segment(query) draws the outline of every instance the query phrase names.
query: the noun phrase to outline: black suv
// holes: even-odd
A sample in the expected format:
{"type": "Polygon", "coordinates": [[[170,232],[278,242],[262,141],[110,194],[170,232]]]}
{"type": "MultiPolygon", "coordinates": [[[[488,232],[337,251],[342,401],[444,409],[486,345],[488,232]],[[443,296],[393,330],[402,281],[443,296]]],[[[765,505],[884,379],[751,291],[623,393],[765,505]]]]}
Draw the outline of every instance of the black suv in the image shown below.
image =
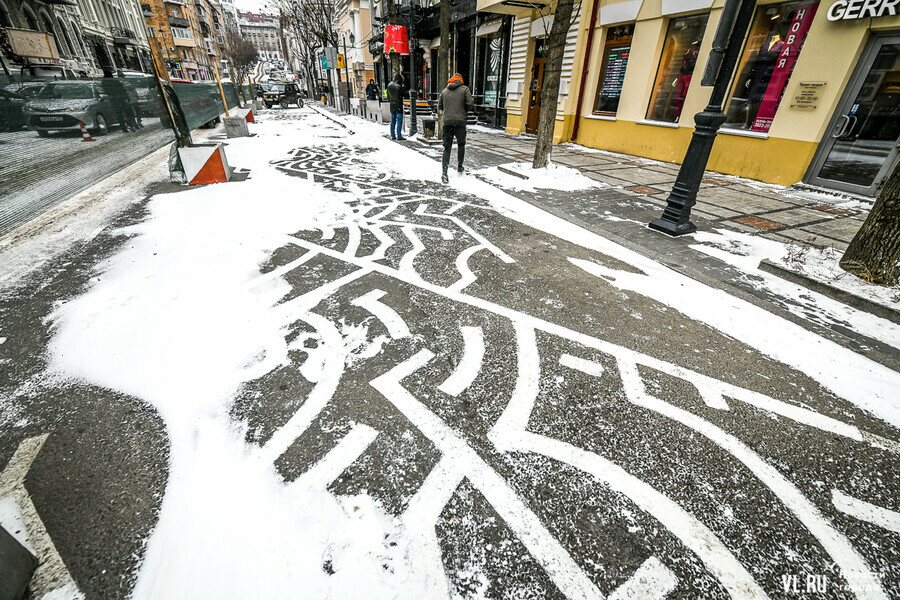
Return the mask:
{"type": "Polygon", "coordinates": [[[293,83],[277,83],[272,85],[270,89],[264,92],[263,97],[263,102],[266,108],[271,108],[277,104],[286,109],[291,103],[296,103],[298,107],[303,108],[303,99],[300,91],[297,85],[293,83]]]}

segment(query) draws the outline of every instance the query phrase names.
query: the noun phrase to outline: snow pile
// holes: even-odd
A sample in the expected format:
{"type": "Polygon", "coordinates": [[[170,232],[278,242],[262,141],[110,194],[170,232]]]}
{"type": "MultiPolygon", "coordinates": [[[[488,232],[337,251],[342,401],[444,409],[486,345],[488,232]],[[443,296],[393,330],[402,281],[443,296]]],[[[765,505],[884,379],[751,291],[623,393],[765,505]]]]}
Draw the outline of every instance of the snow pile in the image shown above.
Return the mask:
{"type": "MultiPolygon", "coordinates": [[[[802,318],[829,327],[836,325],[849,328],[856,332],[900,349],[900,325],[857,309],[759,269],[758,265],[762,259],[783,263],[788,257],[807,250],[796,246],[724,229],[719,229],[714,232],[696,232],[692,237],[701,243],[689,247],[738,268],[749,285],[767,291],[772,301],[802,318]]],[[[826,277],[810,274],[817,280],[830,283],[826,277]]],[[[876,293],[890,292],[889,288],[880,288],[876,293]]],[[[858,281],[862,286],[877,287],[858,281]]],[[[848,286],[859,285],[854,282],[848,282],[848,286]]],[[[893,294],[900,292],[895,288],[893,294]]]]}
{"type": "MultiPolygon", "coordinates": [[[[348,195],[328,191],[310,181],[280,173],[267,161],[285,156],[300,143],[320,144],[340,142],[330,132],[288,121],[265,120],[255,126],[259,137],[228,140],[229,163],[252,169],[249,182],[206,186],[150,199],[146,221],[117,233],[129,237],[122,250],[100,265],[87,292],[60,305],[51,316],[53,336],[49,346],[51,375],[72,377],[139,397],[154,406],[165,421],[171,444],[169,479],[156,529],[152,532],[133,598],[268,598],[321,597],[423,598],[425,569],[410,570],[406,541],[398,524],[366,496],[336,499],[320,484],[286,483],[229,417],[230,402],[239,386],[287,362],[286,329],[291,319],[273,308],[290,287],[281,279],[259,284],[259,268],[283,242],[284,236],[302,229],[333,227],[356,218],[347,206],[348,195]]],[[[348,330],[347,346],[357,357],[380,348],[380,339],[369,349],[359,339],[361,332],[348,330]]]]}
{"type": "Polygon", "coordinates": [[[497,166],[479,170],[475,172],[494,184],[504,188],[522,191],[534,191],[538,189],[565,191],[577,191],[598,188],[609,187],[608,185],[588,178],[576,169],[551,163],[546,167],[538,169],[533,168],[531,163],[521,162],[505,164],[501,166],[529,177],[525,180],[501,171],[497,166]]]}
{"type": "Polygon", "coordinates": [[[772,261],[786,268],[849,293],[900,311],[900,284],[888,287],[869,283],[843,270],[839,265],[842,253],[831,247],[823,248],[791,246],[782,255],[772,261]]]}

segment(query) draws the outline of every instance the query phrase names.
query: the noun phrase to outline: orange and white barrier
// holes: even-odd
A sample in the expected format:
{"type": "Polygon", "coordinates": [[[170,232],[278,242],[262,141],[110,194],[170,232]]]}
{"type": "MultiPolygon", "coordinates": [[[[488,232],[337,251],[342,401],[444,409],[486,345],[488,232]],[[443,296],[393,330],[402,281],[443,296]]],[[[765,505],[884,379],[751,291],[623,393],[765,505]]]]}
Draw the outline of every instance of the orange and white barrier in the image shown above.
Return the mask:
{"type": "Polygon", "coordinates": [[[235,111],[236,115],[245,119],[247,123],[255,123],[254,113],[252,108],[246,108],[242,109],[236,109],[235,111]]]}
{"type": "Polygon", "coordinates": [[[80,126],[82,135],[82,142],[94,142],[95,140],[91,136],[87,130],[85,125],[83,121],[79,121],[80,126]]]}
{"type": "Polygon", "coordinates": [[[190,147],[178,148],[178,152],[184,169],[188,184],[194,185],[226,182],[230,180],[233,170],[228,164],[224,152],[224,145],[209,144],[207,145],[198,145],[190,147]]]}

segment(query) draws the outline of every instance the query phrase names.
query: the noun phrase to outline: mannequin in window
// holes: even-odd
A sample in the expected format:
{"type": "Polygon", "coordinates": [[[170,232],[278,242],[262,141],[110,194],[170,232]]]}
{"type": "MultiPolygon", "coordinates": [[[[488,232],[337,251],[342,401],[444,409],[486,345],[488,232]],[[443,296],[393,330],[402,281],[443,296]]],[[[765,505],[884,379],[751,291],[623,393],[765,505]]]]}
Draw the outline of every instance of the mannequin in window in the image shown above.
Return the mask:
{"type": "Polygon", "coordinates": [[[760,48],[746,82],[747,90],[747,102],[745,106],[745,117],[743,128],[747,129],[751,128],[754,118],[765,95],[776,65],[777,60],[783,49],[784,43],[780,35],[776,33],[760,48]]]}
{"type": "Polygon", "coordinates": [[[676,90],[674,104],[674,116],[677,121],[680,116],[684,102],[696,64],[700,49],[700,41],[699,39],[692,42],[683,55],[681,67],[675,82],[676,90]]]}

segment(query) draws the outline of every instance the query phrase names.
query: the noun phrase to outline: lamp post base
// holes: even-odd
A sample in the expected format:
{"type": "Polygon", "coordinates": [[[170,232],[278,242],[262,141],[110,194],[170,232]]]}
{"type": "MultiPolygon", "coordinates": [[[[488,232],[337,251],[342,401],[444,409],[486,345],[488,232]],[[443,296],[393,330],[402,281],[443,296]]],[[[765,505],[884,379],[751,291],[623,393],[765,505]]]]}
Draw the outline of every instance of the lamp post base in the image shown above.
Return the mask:
{"type": "Polygon", "coordinates": [[[648,226],[652,229],[656,230],[671,236],[675,237],[696,232],[697,228],[691,221],[680,223],[660,218],[649,223],[648,226]]]}

